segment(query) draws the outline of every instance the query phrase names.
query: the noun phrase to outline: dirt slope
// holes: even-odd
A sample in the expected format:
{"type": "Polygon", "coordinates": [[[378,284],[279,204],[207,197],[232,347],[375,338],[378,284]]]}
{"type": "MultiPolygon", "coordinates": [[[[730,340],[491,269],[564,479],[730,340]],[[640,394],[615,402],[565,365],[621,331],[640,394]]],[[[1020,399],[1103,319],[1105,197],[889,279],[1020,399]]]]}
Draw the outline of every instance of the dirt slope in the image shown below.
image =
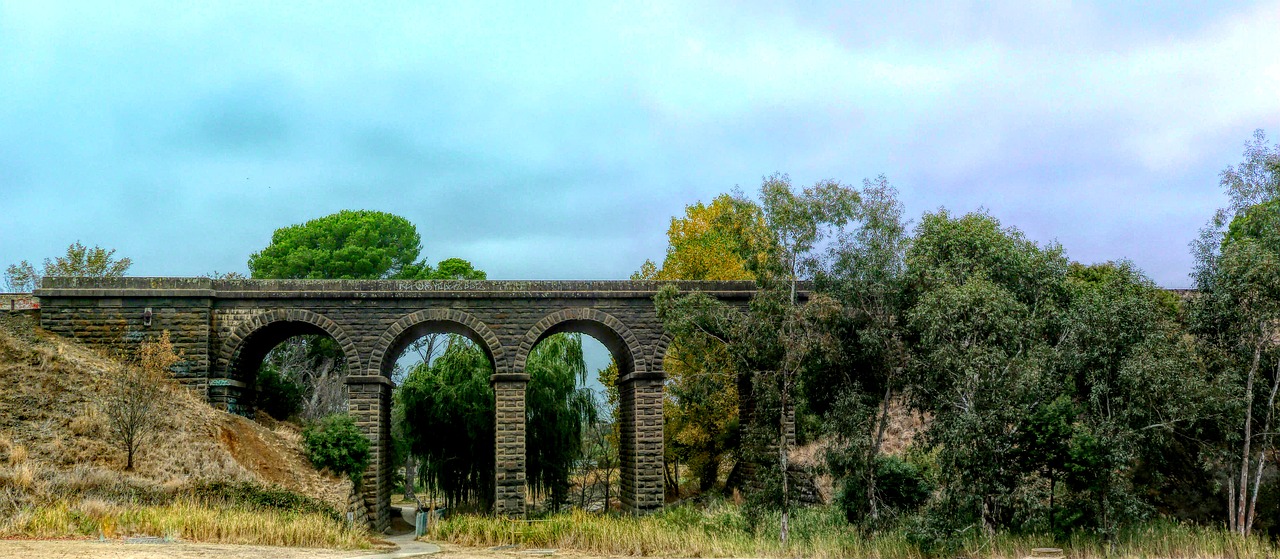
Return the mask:
{"type": "Polygon", "coordinates": [[[279,486],[326,501],[342,510],[350,482],[316,472],[301,452],[300,435],[292,425],[272,423],[271,428],[246,419],[212,409],[197,396],[177,386],[164,392],[164,416],[158,434],[140,450],[135,472],[123,473],[124,453],[108,439],[106,425],[96,403],[106,375],[122,366],[120,362],[76,343],[39,330],[31,317],[0,314],[0,491],[49,496],[84,493],[109,495],[171,490],[199,480],[248,481],[279,486]]]}

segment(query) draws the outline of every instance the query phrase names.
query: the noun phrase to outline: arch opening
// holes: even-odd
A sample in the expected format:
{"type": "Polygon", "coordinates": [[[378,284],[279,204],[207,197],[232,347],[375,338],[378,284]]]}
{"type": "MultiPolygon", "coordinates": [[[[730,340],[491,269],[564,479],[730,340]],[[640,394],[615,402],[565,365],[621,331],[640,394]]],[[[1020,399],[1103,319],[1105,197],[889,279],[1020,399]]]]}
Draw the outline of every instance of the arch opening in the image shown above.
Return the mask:
{"type": "Polygon", "coordinates": [[[486,511],[491,507],[494,490],[494,394],[490,383],[501,349],[494,347],[492,337],[456,320],[427,318],[420,315],[396,324],[383,338],[386,345],[377,370],[395,383],[390,415],[392,440],[403,446],[403,460],[391,466],[402,474],[403,485],[391,489],[411,500],[420,500],[430,506],[442,505],[452,510],[486,511]]]}
{"type": "Polygon", "coordinates": [[[618,382],[637,369],[637,352],[629,332],[613,318],[593,310],[576,309],[553,314],[527,335],[517,360],[517,371],[525,372],[529,378],[526,396],[526,490],[535,509],[548,511],[571,507],[594,511],[623,509],[621,446],[626,438],[621,406],[626,397],[618,382]]]}
{"type": "Polygon", "coordinates": [[[351,353],[333,333],[314,323],[301,320],[274,320],[266,323],[249,332],[234,349],[228,361],[227,376],[232,382],[240,385],[239,394],[229,394],[226,402],[228,410],[247,416],[263,411],[279,421],[293,418],[312,419],[344,411],[347,406],[347,390],[344,382],[350,370],[351,353]]]}

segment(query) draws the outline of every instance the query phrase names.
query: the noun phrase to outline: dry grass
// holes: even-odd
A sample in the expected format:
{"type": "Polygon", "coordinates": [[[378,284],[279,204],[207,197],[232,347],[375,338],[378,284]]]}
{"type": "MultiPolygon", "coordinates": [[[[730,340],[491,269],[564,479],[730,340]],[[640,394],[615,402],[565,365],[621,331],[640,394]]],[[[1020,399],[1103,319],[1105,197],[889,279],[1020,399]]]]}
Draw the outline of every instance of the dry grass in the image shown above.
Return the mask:
{"type": "Polygon", "coordinates": [[[850,537],[853,531],[846,525],[829,525],[824,513],[812,508],[794,517],[791,543],[784,546],[777,541],[776,530],[767,528],[751,533],[737,506],[720,502],[704,510],[681,506],[647,517],[598,515],[577,511],[530,522],[511,521],[489,517],[461,515],[446,519],[436,526],[432,535],[450,542],[471,546],[514,544],[528,547],[570,549],[599,555],[707,557],[810,557],[817,558],[850,557],[922,557],[900,534],[889,534],[869,539],[850,537]]]}
{"type": "Polygon", "coordinates": [[[150,529],[167,513],[189,513],[202,522],[189,529],[196,540],[213,533],[211,542],[230,541],[225,537],[246,538],[248,526],[259,525],[280,536],[267,539],[278,542],[299,539],[265,519],[282,513],[225,510],[173,502],[185,489],[211,481],[276,486],[324,501],[337,510],[344,509],[351,482],[315,471],[302,453],[296,427],[277,423],[270,428],[211,408],[195,394],[173,385],[162,392],[164,414],[155,437],[140,449],[133,472],[123,472],[124,451],[109,442],[105,420],[96,405],[108,375],[122,366],[120,362],[81,345],[40,331],[30,318],[0,315],[0,523],[5,519],[26,519],[9,525],[8,533],[42,533],[49,525],[42,520],[85,516],[82,505],[98,511],[104,503],[129,503],[130,507],[111,514],[150,529]],[[226,537],[210,527],[214,522],[228,522],[226,537]],[[129,516],[131,510],[148,511],[151,516],[129,516]]]}
{"type": "MultiPolygon", "coordinates": [[[[26,449],[31,456],[32,467],[38,471],[100,469],[111,473],[123,468],[124,453],[107,440],[105,421],[94,405],[106,375],[120,363],[68,340],[42,333],[23,317],[0,318],[0,442],[0,454],[6,446],[26,449]]],[[[160,428],[162,434],[143,447],[133,478],[168,486],[194,480],[248,481],[277,485],[342,506],[350,488],[341,479],[316,472],[301,452],[297,430],[290,424],[275,424],[273,430],[246,419],[214,410],[189,391],[173,388],[164,392],[166,414],[160,428]]]]}
{"type": "Polygon", "coordinates": [[[189,500],[180,500],[161,505],[137,506],[123,506],[97,499],[86,499],[74,504],[63,502],[26,509],[0,523],[0,536],[34,538],[96,537],[115,538],[133,536],[151,536],[211,543],[362,549],[370,548],[367,534],[362,530],[354,530],[321,514],[300,514],[229,507],[189,500]]]}
{"type": "MultiPolygon", "coordinates": [[[[521,522],[481,516],[460,515],[446,519],[435,527],[432,536],[461,545],[478,546],[513,544],[529,547],[569,549],[600,555],[683,557],[775,557],[903,559],[921,559],[925,556],[900,529],[864,537],[844,521],[834,509],[827,507],[800,510],[793,518],[791,540],[786,546],[778,542],[777,517],[765,520],[758,531],[750,532],[738,506],[717,502],[704,509],[678,507],[647,517],[606,516],[577,512],[555,515],[541,521],[521,522]]],[[[1221,530],[1158,521],[1122,532],[1112,549],[1095,537],[1078,536],[1067,542],[1053,542],[1051,538],[1029,535],[1002,535],[965,541],[961,550],[948,556],[1018,559],[1029,556],[1033,547],[1060,546],[1070,559],[1135,558],[1256,558],[1280,556],[1280,548],[1259,537],[1243,539],[1221,530]]]]}

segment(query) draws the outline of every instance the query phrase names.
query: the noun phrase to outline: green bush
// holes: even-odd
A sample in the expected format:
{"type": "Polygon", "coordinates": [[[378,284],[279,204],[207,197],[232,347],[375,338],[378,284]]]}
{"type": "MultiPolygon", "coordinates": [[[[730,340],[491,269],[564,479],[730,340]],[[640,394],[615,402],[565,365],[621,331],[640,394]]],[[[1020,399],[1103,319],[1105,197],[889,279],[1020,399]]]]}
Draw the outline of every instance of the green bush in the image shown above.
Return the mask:
{"type": "Polygon", "coordinates": [[[301,410],[303,399],[303,387],[296,381],[283,375],[275,367],[265,366],[259,370],[256,383],[257,391],[255,405],[276,419],[283,420],[295,415],[301,410]]]}
{"type": "MultiPolygon", "coordinates": [[[[918,510],[932,494],[933,487],[918,465],[897,456],[880,456],[875,460],[876,494],[881,513],[891,517],[918,510]]],[[[851,476],[844,481],[838,502],[849,522],[860,522],[868,512],[865,479],[861,476],[851,476]]]]}
{"type": "Polygon", "coordinates": [[[356,425],[353,418],[345,414],[334,414],[326,417],[304,429],[303,436],[308,456],[314,466],[319,469],[326,469],[337,474],[350,476],[354,483],[358,483],[360,475],[364,472],[368,465],[370,457],[370,442],[356,425]]]}

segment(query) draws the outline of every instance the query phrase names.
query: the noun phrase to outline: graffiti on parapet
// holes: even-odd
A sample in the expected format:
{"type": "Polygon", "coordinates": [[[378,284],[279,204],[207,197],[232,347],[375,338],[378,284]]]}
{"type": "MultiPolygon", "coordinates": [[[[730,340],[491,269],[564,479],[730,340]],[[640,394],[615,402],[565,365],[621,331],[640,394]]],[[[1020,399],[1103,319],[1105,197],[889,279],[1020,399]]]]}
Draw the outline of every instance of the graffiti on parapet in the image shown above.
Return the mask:
{"type": "Polygon", "coordinates": [[[19,311],[37,310],[40,306],[38,301],[29,293],[0,293],[0,310],[19,311]]]}

